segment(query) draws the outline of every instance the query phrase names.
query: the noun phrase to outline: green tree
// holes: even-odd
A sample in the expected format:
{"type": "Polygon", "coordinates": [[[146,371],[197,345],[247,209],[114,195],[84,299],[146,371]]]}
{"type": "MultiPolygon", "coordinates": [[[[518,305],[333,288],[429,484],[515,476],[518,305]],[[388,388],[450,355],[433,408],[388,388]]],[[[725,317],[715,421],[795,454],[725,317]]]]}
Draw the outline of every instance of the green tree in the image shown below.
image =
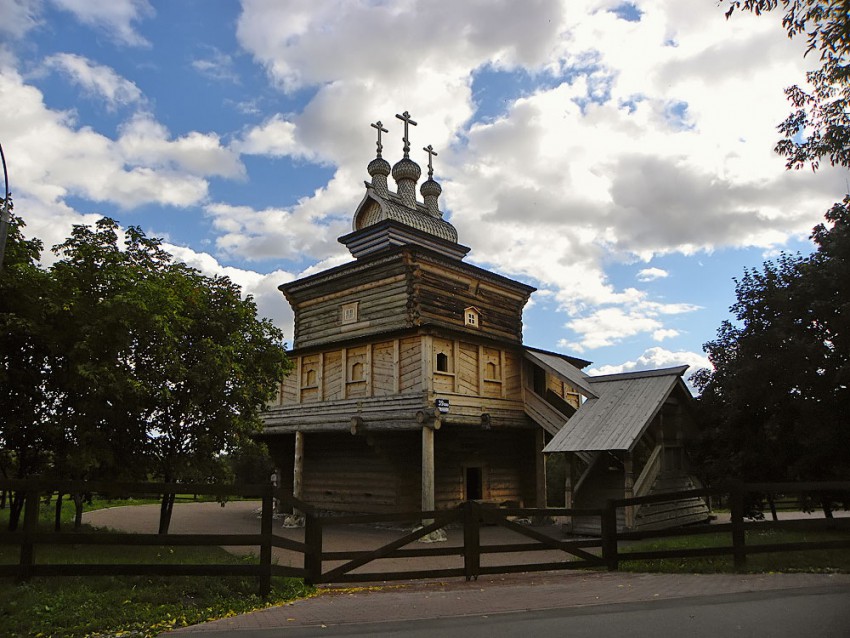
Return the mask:
{"type": "Polygon", "coordinates": [[[781,8],[784,12],[782,23],[790,38],[801,36],[807,39],[806,55],[815,52],[820,56],[820,68],[807,73],[809,89],[805,90],[796,85],[786,89],[786,94],[793,107],[791,114],[778,127],[783,136],[774,150],[785,157],[787,168],[800,168],[808,164],[815,170],[825,158],[833,165],[850,166],[850,0],[726,0],[728,18],[737,10],[748,11],[758,15],[781,8]]]}
{"type": "Polygon", "coordinates": [[[760,481],[845,479],[850,471],[850,431],[846,417],[850,412],[850,286],[845,285],[850,278],[850,197],[827,212],[826,223],[816,227],[811,236],[818,249],[808,257],[782,255],[776,262],[766,262],[761,270],[748,270],[736,284],[736,302],[731,308],[736,321],[722,323],[715,340],[704,345],[714,370],[701,370],[692,377],[700,392],[699,407],[703,427],[701,443],[697,451],[709,480],[731,477],[760,481]]]}
{"type": "MultiPolygon", "coordinates": [[[[156,239],[149,238],[136,226],[126,229],[122,244],[118,223],[105,217],[92,227],[77,225],[68,240],[53,248],[59,259],[48,271],[37,267],[40,244],[23,240],[18,219],[13,226],[5,270],[0,276],[0,323],[3,329],[0,410],[0,470],[23,477],[43,472],[59,478],[114,480],[157,478],[165,481],[218,480],[232,478],[227,458],[261,428],[260,412],[291,365],[286,356],[281,332],[268,321],[259,319],[252,298],[242,299],[239,288],[226,277],[208,277],[182,263],[176,263],[156,239]]],[[[161,531],[167,532],[173,500],[163,499],[161,531]]],[[[82,513],[82,494],[75,494],[78,524],[82,513]]]]}
{"type": "MultiPolygon", "coordinates": [[[[267,320],[259,320],[252,298],[241,299],[239,287],[225,277],[208,277],[182,263],[175,263],[157,239],[147,238],[138,227],[128,228],[123,249],[118,246],[117,222],[103,218],[94,229],[77,226],[71,238],[55,249],[64,258],[52,268],[60,288],[69,294],[64,310],[63,342],[67,355],[65,430],[70,455],[62,457],[69,471],[100,478],[107,474],[121,477],[128,467],[165,481],[222,480],[229,475],[222,456],[234,451],[240,441],[260,428],[259,414],[289,367],[280,331],[267,320]]],[[[174,498],[163,498],[160,532],[167,532],[174,498]]]]}
{"type": "MultiPolygon", "coordinates": [[[[50,466],[58,432],[53,419],[56,395],[53,389],[52,336],[47,320],[52,288],[48,275],[37,266],[42,244],[37,240],[26,240],[22,233],[24,222],[12,215],[7,242],[4,265],[0,272],[0,476],[7,478],[20,478],[43,472],[50,466]]],[[[22,495],[16,494],[11,498],[9,523],[11,529],[16,529],[23,502],[22,495]]]]}

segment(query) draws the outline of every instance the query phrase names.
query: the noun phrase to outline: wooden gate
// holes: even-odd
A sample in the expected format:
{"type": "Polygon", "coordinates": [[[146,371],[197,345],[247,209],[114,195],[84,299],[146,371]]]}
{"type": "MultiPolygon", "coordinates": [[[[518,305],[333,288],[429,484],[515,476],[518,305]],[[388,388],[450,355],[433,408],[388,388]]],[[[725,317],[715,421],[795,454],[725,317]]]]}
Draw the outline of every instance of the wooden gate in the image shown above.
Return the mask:
{"type": "Polygon", "coordinates": [[[573,515],[604,516],[605,510],[536,509],[524,508],[512,509],[488,508],[475,501],[468,501],[453,509],[383,515],[316,516],[308,512],[305,517],[305,577],[308,583],[355,582],[464,576],[468,580],[478,579],[478,575],[533,571],[592,568],[606,565],[604,557],[584,550],[591,548],[604,548],[601,539],[560,540],[510,519],[522,517],[536,518],[573,515]],[[322,545],[324,531],[331,525],[367,524],[424,520],[428,523],[374,550],[325,552],[322,545]],[[377,560],[398,558],[439,557],[456,556],[463,558],[463,567],[395,571],[353,572],[377,560]],[[481,555],[558,550],[576,560],[481,566],[481,555]],[[427,546],[405,549],[406,545],[438,532],[446,527],[461,527],[464,541],[461,545],[445,545],[438,543],[427,546]],[[523,543],[481,544],[481,528],[488,525],[506,528],[533,541],[523,543]],[[346,561],[342,563],[323,572],[326,561],[346,561]]]}

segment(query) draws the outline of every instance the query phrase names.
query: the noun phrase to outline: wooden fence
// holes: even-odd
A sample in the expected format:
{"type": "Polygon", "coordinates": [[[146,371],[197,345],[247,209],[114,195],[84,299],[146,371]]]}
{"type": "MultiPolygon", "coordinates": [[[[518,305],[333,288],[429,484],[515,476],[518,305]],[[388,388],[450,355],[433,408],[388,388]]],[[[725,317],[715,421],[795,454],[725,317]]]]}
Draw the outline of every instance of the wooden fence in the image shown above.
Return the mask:
{"type": "Polygon", "coordinates": [[[315,511],[310,505],[278,492],[270,485],[130,484],[102,483],[56,483],[34,480],[0,480],[0,488],[25,494],[25,508],[20,531],[0,531],[0,544],[20,546],[19,563],[0,565],[0,577],[13,577],[23,581],[33,577],[77,575],[186,575],[209,576],[238,575],[256,577],[261,595],[269,593],[271,576],[293,576],[312,584],[402,579],[464,577],[469,580],[485,574],[564,569],[605,568],[616,571],[620,562],[722,555],[732,555],[736,567],[743,568],[748,554],[823,549],[850,548],[850,538],[824,541],[747,545],[746,532],[751,529],[850,530],[850,518],[746,522],[744,505],[747,494],[850,493],[850,482],[762,484],[738,484],[722,489],[705,489],[609,501],[603,509],[568,509],[490,508],[471,501],[453,509],[373,515],[332,516],[315,511]],[[189,494],[259,498],[262,503],[258,534],[170,534],[46,532],[38,529],[39,502],[45,495],[60,493],[95,493],[113,497],[172,494],[189,494]],[[37,561],[37,545],[187,546],[251,546],[259,548],[259,563],[239,565],[177,564],[45,564],[37,561]],[[727,495],[731,509],[731,522],[654,531],[617,530],[617,509],[690,497],[707,497],[727,495]],[[335,525],[425,521],[422,526],[375,550],[323,551],[327,530],[335,525]],[[599,516],[602,532],[599,538],[561,540],[515,520],[519,517],[568,517],[572,516],[599,516]],[[646,551],[629,550],[629,540],[718,533],[729,533],[728,546],[646,551]],[[462,567],[390,571],[355,571],[375,561],[391,558],[429,558],[446,556],[462,557],[462,567]],[[305,516],[304,542],[299,542],[274,534],[273,513],[275,497],[305,516]],[[558,550],[563,559],[526,564],[481,565],[481,555],[558,550]],[[411,543],[447,527],[463,529],[461,545],[436,543],[406,549],[411,543]],[[481,543],[481,526],[500,526],[524,537],[522,543],[486,544],[481,543]],[[273,547],[303,555],[303,567],[277,565],[272,558],[273,547]]]}

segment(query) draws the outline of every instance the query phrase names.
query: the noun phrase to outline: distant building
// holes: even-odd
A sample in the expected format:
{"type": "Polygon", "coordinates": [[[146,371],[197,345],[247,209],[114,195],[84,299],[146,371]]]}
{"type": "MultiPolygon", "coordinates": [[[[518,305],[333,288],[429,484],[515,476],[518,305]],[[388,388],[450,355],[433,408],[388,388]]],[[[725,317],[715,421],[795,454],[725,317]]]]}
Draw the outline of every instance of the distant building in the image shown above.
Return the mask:
{"type": "MultiPolygon", "coordinates": [[[[371,179],[353,217],[353,231],[339,239],[355,257],[352,262],[279,286],[295,314],[294,372],[282,382],[278,401],[266,410],[263,437],[280,469],[281,485],[320,509],[362,512],[428,510],[452,507],[466,500],[544,507],[546,497],[544,452],[564,454],[570,459],[566,497],[578,505],[639,489],[646,493],[666,475],[671,486],[682,487],[686,481],[680,449],[690,395],[680,378],[685,368],[594,378],[580,371],[589,361],[522,346],[522,311],[535,288],[463,262],[469,248],[458,243],[457,230],[444,219],[439,207],[440,186],[433,178],[433,149],[428,145],[429,177],[421,186],[422,203],[415,196],[421,169],[409,156],[408,126],[416,124],[404,112],[403,158],[392,167],[382,157],[381,132],[387,132],[378,121],[378,153],[367,168],[371,179]],[[387,178],[392,173],[397,192],[390,191],[387,178]]],[[[631,514],[626,523],[640,522],[640,512],[631,514]]]]}

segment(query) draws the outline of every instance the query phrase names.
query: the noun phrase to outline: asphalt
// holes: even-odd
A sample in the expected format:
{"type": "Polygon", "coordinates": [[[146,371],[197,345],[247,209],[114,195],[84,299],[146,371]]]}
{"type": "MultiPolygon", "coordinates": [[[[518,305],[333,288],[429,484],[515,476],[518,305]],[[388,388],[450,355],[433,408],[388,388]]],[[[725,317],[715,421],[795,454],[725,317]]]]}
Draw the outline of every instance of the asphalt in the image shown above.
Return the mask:
{"type": "MultiPolygon", "coordinates": [[[[624,604],[760,592],[799,590],[845,592],[850,603],[850,574],[652,574],[594,571],[558,571],[486,576],[467,583],[463,578],[436,580],[376,582],[358,586],[332,586],[321,588],[315,596],[259,611],[179,629],[176,633],[250,634],[258,631],[298,627],[344,627],[363,624],[451,617],[478,616],[516,612],[624,604]]],[[[214,503],[177,504],[172,521],[172,533],[255,533],[259,524],[254,503],[234,502],[223,508],[214,503]]],[[[128,531],[156,531],[156,506],[137,506],[94,511],[86,514],[86,522],[128,531]]],[[[324,542],[325,551],[374,548],[398,536],[398,531],[354,526],[340,526],[329,530],[324,542]]],[[[546,562],[546,551],[533,555],[514,554],[483,557],[495,561],[546,562]]],[[[483,528],[482,543],[505,542],[510,531],[500,528],[483,528]]],[[[416,569],[458,566],[458,557],[432,558],[427,565],[417,564],[416,569]]],[[[302,556],[277,549],[275,557],[280,564],[301,564],[302,556]]],[[[303,537],[303,530],[284,530],[276,522],[275,533],[299,540],[303,537]]],[[[381,568],[389,571],[400,568],[403,561],[384,560],[381,568]]],[[[449,530],[449,545],[462,543],[460,530],[449,530]]],[[[550,526],[549,533],[558,534],[558,526],[550,526]]],[[[257,551],[253,548],[232,548],[236,551],[257,551]]],[[[376,571],[376,566],[366,566],[367,571],[376,571]]]]}

